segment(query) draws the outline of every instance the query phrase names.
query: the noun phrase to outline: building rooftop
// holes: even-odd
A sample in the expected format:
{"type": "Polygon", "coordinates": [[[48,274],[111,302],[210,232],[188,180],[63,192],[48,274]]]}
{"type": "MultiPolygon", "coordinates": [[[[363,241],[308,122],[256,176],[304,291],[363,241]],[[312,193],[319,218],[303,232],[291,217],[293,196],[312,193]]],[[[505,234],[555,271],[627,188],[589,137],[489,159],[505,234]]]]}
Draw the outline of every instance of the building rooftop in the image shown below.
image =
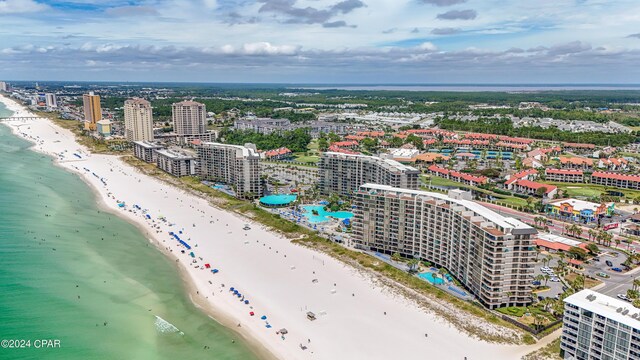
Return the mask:
{"type": "Polygon", "coordinates": [[[232,149],[241,150],[242,152],[242,156],[246,158],[259,158],[259,154],[255,148],[239,145],[210,142],[202,142],[201,146],[206,147],[220,147],[232,149]]]}
{"type": "MultiPolygon", "coordinates": [[[[574,210],[578,211],[589,210],[595,211],[602,205],[600,204],[587,201],[570,198],[571,199],[564,199],[550,202],[551,205],[560,207],[562,204],[567,203],[572,206],[574,210]]],[[[613,203],[606,203],[607,207],[613,203]]]]}
{"type": "Polygon", "coordinates": [[[361,188],[384,191],[392,191],[401,194],[408,194],[418,196],[424,196],[436,199],[443,200],[460,205],[502,228],[505,229],[505,233],[507,233],[511,230],[517,229],[519,234],[535,234],[536,230],[527,224],[511,217],[505,217],[473,201],[460,199],[455,199],[443,194],[410,189],[396,188],[387,185],[373,184],[369,183],[361,186],[361,188]]]}
{"type": "Polygon", "coordinates": [[[552,243],[562,244],[571,247],[581,247],[579,246],[584,244],[583,243],[579,241],[569,239],[561,236],[548,233],[543,233],[545,234],[539,234],[538,237],[540,239],[547,242],[552,243]]]}
{"type": "Polygon", "coordinates": [[[197,158],[196,154],[187,151],[183,149],[178,150],[176,149],[158,149],[160,150],[156,150],[156,153],[162,156],[165,156],[171,159],[178,160],[188,160],[195,159],[197,158]]]}
{"type": "Polygon", "coordinates": [[[640,309],[635,308],[628,302],[601,294],[591,290],[586,289],[565,298],[564,302],[595,313],[636,329],[640,329],[640,309]]]}
{"type": "Polygon", "coordinates": [[[374,161],[393,170],[415,172],[419,172],[419,170],[413,167],[402,164],[400,162],[390,159],[386,159],[378,157],[358,154],[350,154],[335,152],[328,152],[323,152],[323,155],[331,156],[341,158],[348,158],[348,157],[364,159],[374,161]]]}
{"type": "Polygon", "coordinates": [[[133,143],[137,145],[141,146],[147,149],[158,149],[163,148],[163,145],[157,143],[146,141],[134,141],[133,143]]]}

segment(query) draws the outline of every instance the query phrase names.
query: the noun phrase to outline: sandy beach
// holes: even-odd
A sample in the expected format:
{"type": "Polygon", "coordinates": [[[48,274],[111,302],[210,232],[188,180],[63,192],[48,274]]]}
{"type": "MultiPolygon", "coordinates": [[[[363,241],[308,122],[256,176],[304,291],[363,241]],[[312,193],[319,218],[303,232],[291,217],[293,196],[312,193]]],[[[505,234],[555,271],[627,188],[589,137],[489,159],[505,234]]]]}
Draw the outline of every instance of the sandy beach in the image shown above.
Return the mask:
{"type": "MultiPolygon", "coordinates": [[[[202,199],[141,173],[115,156],[92,154],[76,142],[72,133],[57,126],[47,119],[7,120],[2,123],[11,127],[14,133],[34,143],[33,149],[53,157],[58,165],[78,174],[93,188],[104,206],[139,226],[142,232],[182,270],[194,303],[218,321],[232,328],[248,340],[263,358],[296,359],[385,359],[426,355],[434,359],[517,359],[550,341],[552,337],[548,337],[536,345],[520,346],[493,344],[471,338],[437,316],[420,309],[414,302],[397,295],[368,276],[328,256],[300,246],[256,223],[212,206],[202,199]],[[188,251],[172,233],[192,247],[188,251]],[[310,311],[316,314],[316,320],[309,320],[306,314],[310,311]],[[286,327],[287,334],[276,333],[286,327]],[[243,230],[247,223],[251,229],[243,230]]],[[[13,100],[0,96],[0,100],[18,117],[34,116],[13,100]]]]}

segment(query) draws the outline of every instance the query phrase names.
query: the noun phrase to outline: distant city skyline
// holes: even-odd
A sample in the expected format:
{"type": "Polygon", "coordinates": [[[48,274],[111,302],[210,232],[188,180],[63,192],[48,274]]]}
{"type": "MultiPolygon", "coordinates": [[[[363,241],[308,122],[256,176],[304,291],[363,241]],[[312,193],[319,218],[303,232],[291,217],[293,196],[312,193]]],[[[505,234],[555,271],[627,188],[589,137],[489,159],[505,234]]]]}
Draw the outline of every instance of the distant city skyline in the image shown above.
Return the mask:
{"type": "Polygon", "coordinates": [[[130,81],[293,83],[488,83],[586,83],[627,84],[640,82],[640,15],[640,3],[632,0],[540,0],[536,2],[487,0],[156,0],[131,1],[67,0],[0,0],[0,78],[10,80],[130,81]]]}

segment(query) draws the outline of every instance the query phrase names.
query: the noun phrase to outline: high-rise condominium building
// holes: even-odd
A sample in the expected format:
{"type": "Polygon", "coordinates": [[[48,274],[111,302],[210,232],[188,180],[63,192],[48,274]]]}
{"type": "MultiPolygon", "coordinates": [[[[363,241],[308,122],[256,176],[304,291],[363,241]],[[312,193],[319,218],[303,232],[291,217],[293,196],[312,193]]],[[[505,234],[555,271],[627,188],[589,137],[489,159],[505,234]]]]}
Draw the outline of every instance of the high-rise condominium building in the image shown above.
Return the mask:
{"type": "Polygon", "coordinates": [[[564,301],[565,305],[561,343],[561,350],[564,354],[564,359],[579,360],[605,359],[618,360],[640,360],[640,310],[634,307],[630,303],[586,289],[567,297],[564,301]]]}
{"type": "Polygon", "coordinates": [[[85,121],[85,130],[95,131],[97,127],[97,122],[102,119],[102,115],[100,103],[100,97],[92,92],[89,92],[89,94],[83,94],[83,102],[85,121]]]}
{"type": "Polygon", "coordinates": [[[199,159],[199,174],[202,179],[222,182],[233,186],[238,197],[249,198],[261,197],[262,191],[259,166],[259,156],[254,144],[246,144],[244,146],[224,144],[208,142],[205,142],[196,147],[199,159]]]}
{"type": "Polygon", "coordinates": [[[504,306],[522,306],[531,302],[531,284],[533,279],[535,252],[532,236],[537,233],[535,229],[516,219],[502,216],[474,202],[458,196],[452,197],[437,193],[397,188],[375,184],[363,184],[354,195],[354,217],[352,221],[352,237],[357,247],[387,254],[398,253],[407,258],[417,258],[431,262],[446,269],[486,306],[493,309],[504,306]]]}
{"type": "Polygon", "coordinates": [[[3,81],[0,81],[0,91],[6,91],[4,92],[8,91],[9,85],[9,84],[3,81]]]}
{"type": "Polygon", "coordinates": [[[324,152],[321,157],[318,170],[319,180],[319,188],[322,194],[336,193],[343,196],[349,196],[361,185],[367,183],[373,183],[408,189],[418,189],[420,171],[412,167],[404,165],[394,160],[372,156],[356,155],[333,152],[324,152]]]}
{"type": "Polygon", "coordinates": [[[57,99],[56,94],[50,93],[46,93],[45,96],[45,102],[47,107],[52,108],[57,108],[57,99]]]}
{"type": "Polygon", "coordinates": [[[125,138],[129,141],[153,141],[154,137],[153,132],[153,121],[151,105],[149,101],[139,98],[133,98],[125,101],[124,106],[125,138]]]}
{"type": "Polygon", "coordinates": [[[191,135],[204,134],[206,131],[206,108],[204,104],[193,101],[184,101],[177,103],[172,104],[172,113],[174,132],[178,135],[191,135]]]}

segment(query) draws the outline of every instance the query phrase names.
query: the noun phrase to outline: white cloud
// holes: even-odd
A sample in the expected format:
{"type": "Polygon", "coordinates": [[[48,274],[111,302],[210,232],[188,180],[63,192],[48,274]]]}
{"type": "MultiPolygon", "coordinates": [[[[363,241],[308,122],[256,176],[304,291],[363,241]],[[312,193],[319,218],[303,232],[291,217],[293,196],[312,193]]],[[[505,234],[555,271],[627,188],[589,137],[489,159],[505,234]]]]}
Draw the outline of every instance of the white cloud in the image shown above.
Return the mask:
{"type": "Polygon", "coordinates": [[[0,15],[7,14],[32,13],[46,10],[48,7],[47,5],[37,2],[33,0],[2,0],[0,3],[0,15]]]}

